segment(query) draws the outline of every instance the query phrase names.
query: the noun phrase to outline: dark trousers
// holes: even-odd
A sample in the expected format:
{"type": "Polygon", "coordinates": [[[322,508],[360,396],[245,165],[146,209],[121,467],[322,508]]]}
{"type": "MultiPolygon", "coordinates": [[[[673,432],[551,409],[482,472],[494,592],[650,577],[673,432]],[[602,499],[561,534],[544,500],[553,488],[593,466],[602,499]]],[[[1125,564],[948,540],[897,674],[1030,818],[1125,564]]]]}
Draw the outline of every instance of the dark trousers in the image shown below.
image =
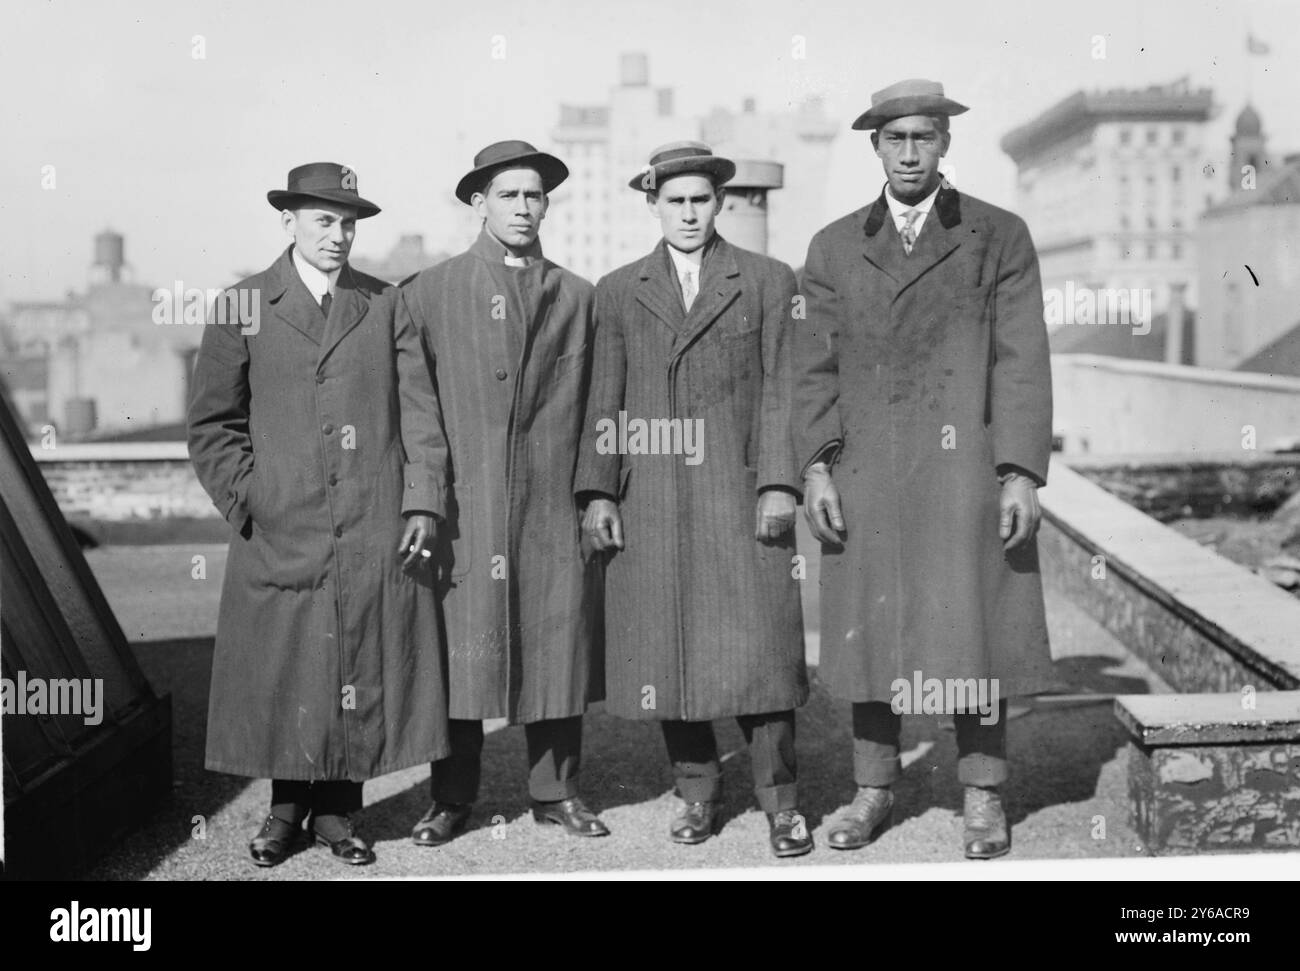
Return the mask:
{"type": "MultiPolygon", "coordinates": [[[[738,716],[736,720],[744,735],[749,751],[755,794],[761,810],[770,813],[796,808],[797,802],[795,739],[795,719],[793,710],[772,713],[738,716]]],[[[661,725],[669,759],[672,764],[678,793],[686,802],[718,801],[722,793],[722,774],[712,722],[662,721],[661,725]]]]}
{"type": "Polygon", "coordinates": [[[273,779],[271,797],[271,815],[295,825],[301,822],[309,813],[315,817],[336,815],[344,817],[362,808],[362,783],[347,781],[319,781],[313,782],[273,779]]]}
{"type": "MultiPolygon", "coordinates": [[[[891,784],[902,774],[899,750],[901,719],[885,701],[852,704],[854,744],[854,772],[857,785],[883,787],[891,784]]],[[[1008,774],[1006,755],[1006,721],[1007,705],[1005,699],[1000,701],[996,719],[990,724],[982,724],[979,713],[958,713],[954,715],[958,761],[958,781],[964,785],[990,787],[1004,784],[1008,774]]]]}
{"type": "MultiPolygon", "coordinates": [[[[577,796],[581,749],[582,716],[545,720],[524,725],[530,768],[528,786],[530,796],[537,801],[552,802],[577,796]]],[[[431,763],[430,790],[434,801],[465,805],[477,801],[481,777],[481,754],[484,741],[482,721],[452,719],[448,721],[451,753],[448,757],[431,763]]]]}

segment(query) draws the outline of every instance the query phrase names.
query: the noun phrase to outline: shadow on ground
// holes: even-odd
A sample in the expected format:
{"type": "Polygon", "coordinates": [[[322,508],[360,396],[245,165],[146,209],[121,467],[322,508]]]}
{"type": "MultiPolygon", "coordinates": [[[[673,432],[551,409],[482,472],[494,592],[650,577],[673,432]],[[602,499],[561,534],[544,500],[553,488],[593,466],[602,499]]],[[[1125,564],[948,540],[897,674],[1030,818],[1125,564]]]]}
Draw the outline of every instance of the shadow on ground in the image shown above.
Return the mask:
{"type": "MultiPolygon", "coordinates": [[[[776,864],[766,846],[766,821],[753,805],[742,735],[732,720],[717,723],[720,750],[724,753],[726,826],[717,838],[695,847],[673,845],[665,834],[676,804],[658,725],[621,721],[598,711],[587,717],[583,791],[614,832],[608,839],[578,840],[533,823],[527,809],[525,739],[517,727],[489,733],[484,750],[483,789],[468,833],[440,849],[419,848],[408,842],[410,827],[427,807],[427,766],[414,767],[367,783],[362,829],[376,844],[376,865],[349,869],[318,848],[299,853],[272,871],[255,868],[246,857],[246,843],[265,815],[270,783],[210,773],[202,765],[211,639],[136,645],[137,657],[156,689],[173,694],[175,784],[171,796],[148,820],[86,875],[91,879],[306,879],[567,871],[752,867],[776,864]]],[[[1134,856],[1142,852],[1128,826],[1124,773],[1124,737],[1108,701],[1084,697],[1061,703],[1042,698],[1008,726],[1013,776],[1006,790],[1015,859],[1134,856]]],[[[961,790],[955,778],[955,736],[936,715],[904,719],[905,775],[898,787],[895,825],[874,844],[854,853],[829,850],[824,835],[834,813],[853,797],[849,705],[829,698],[813,672],[813,695],[798,719],[801,806],[818,843],[815,853],[780,866],[961,861],[961,790]]],[[[1143,680],[1116,673],[1114,657],[1073,657],[1060,662],[1068,680],[1081,695],[1146,691],[1143,680]]]]}

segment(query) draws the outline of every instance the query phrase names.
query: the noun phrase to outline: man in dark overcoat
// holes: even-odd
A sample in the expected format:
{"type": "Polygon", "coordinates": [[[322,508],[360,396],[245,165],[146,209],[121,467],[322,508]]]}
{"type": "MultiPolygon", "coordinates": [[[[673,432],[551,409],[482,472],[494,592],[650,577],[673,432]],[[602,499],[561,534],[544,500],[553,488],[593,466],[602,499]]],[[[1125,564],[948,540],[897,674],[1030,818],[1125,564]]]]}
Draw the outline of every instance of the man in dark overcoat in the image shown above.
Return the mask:
{"type": "Polygon", "coordinates": [[[352,814],[362,806],[362,781],[446,754],[445,692],[438,648],[437,606],[430,567],[435,517],[444,515],[443,474],[446,450],[420,338],[396,288],[356,271],[347,262],[357,221],[380,211],[358,194],[356,173],[335,163],[312,163],[291,170],[287,188],[267,193],[293,243],[270,268],[237,284],[216,302],[196,360],[189,414],[189,450],[199,480],[233,530],[221,598],[211,682],[206,765],[214,771],[272,779],[270,814],[249,848],[255,864],[274,866],[290,851],[308,815],[311,834],[347,864],[369,863],[374,853],[353,828],[352,814]]]}
{"type": "Polygon", "coordinates": [[[444,844],[464,829],[479,790],[484,718],[524,724],[530,767],[528,786],[535,820],[562,825],[571,836],[604,836],[609,830],[578,794],[583,712],[603,694],[599,644],[600,564],[583,554],[572,484],[589,373],[594,287],[543,256],[538,236],[552,190],[568,175],[562,161],[518,140],[485,147],[455,191],[482,221],[481,234],[468,251],[405,280],[402,289],[428,346],[449,447],[449,513],[435,558],[443,614],[448,675],[451,753],[431,766],[431,806],[412,831],[416,844],[444,844]]]}
{"type": "Polygon", "coordinates": [[[890,821],[893,782],[899,775],[899,727],[904,712],[947,712],[955,715],[959,779],[964,785],[965,855],[983,859],[1007,853],[1010,843],[999,787],[1007,778],[1005,699],[1053,687],[1035,535],[1040,515],[1035,489],[1046,480],[1051,436],[1050,368],[1039,272],[1034,246],[1021,218],[953,189],[940,175],[938,164],[949,148],[949,116],[966,111],[932,81],[904,81],[876,93],[853,128],[868,131],[888,181],[877,200],[822,229],[810,243],[803,282],[808,314],[796,327],[793,437],[805,484],[805,511],[821,549],[821,676],[834,696],[853,702],[855,800],[827,836],[832,848],[866,846],[890,821]]]}
{"type": "Polygon", "coordinates": [[[813,842],[797,806],[794,711],[808,696],[793,528],[800,482],[789,435],[791,404],[790,324],[796,295],[794,273],[782,262],[734,246],[716,233],[714,224],[735,166],[700,142],[679,142],[656,148],[647,167],[631,180],[663,227],[663,239],[650,254],[609,274],[598,283],[596,351],[575,489],[586,506],[583,526],[595,549],[610,551],[606,572],[606,700],[609,712],[626,718],[659,720],[684,808],[669,826],[671,839],[694,844],[710,838],[717,826],[722,774],[711,719],[735,716],[748,743],[756,797],[769,820],[771,850],[780,857],[809,853],[813,842]]]}

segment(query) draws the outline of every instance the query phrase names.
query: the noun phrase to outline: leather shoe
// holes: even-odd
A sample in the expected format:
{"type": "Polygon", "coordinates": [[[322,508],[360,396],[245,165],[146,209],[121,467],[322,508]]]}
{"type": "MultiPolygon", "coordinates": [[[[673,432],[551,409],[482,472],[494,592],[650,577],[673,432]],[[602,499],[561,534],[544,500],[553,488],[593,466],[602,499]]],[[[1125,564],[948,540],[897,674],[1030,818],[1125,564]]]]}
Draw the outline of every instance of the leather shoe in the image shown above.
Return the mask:
{"type": "Polygon", "coordinates": [[[964,830],[963,837],[966,857],[970,859],[990,859],[1002,856],[1009,852],[1010,846],[1009,831],[1000,796],[996,788],[966,786],[964,794],[964,830]]]}
{"type": "Polygon", "coordinates": [[[775,856],[779,858],[799,856],[811,852],[814,845],[804,817],[794,808],[767,814],[770,830],[770,845],[775,856]]]}
{"type": "Polygon", "coordinates": [[[350,865],[366,865],[374,862],[376,858],[369,844],[355,833],[351,818],[344,816],[326,816],[319,819],[314,817],[309,826],[309,832],[317,844],[328,847],[331,851],[334,857],[350,865]],[[325,828],[324,833],[318,829],[319,824],[324,824],[325,828]]]}
{"type": "Polygon", "coordinates": [[[673,842],[692,845],[702,843],[716,833],[719,820],[718,803],[711,801],[688,803],[670,825],[670,838],[673,842]]]}
{"type": "Polygon", "coordinates": [[[833,848],[843,850],[858,849],[868,845],[887,829],[891,821],[894,801],[892,790],[886,787],[863,786],[859,788],[852,803],[828,834],[828,843],[833,848]]]}
{"type": "Polygon", "coordinates": [[[258,866],[271,867],[283,862],[298,842],[302,832],[300,824],[291,823],[269,814],[259,832],[250,842],[249,849],[253,862],[258,866]]]}
{"type": "Polygon", "coordinates": [[[466,829],[473,805],[445,803],[435,801],[413,828],[412,833],[412,841],[418,846],[438,846],[447,843],[466,829]]]}
{"type": "Polygon", "coordinates": [[[584,837],[600,837],[609,835],[609,830],[596,814],[587,808],[580,797],[577,796],[554,802],[543,802],[533,799],[531,806],[534,820],[540,824],[557,824],[563,826],[568,835],[584,837]]]}

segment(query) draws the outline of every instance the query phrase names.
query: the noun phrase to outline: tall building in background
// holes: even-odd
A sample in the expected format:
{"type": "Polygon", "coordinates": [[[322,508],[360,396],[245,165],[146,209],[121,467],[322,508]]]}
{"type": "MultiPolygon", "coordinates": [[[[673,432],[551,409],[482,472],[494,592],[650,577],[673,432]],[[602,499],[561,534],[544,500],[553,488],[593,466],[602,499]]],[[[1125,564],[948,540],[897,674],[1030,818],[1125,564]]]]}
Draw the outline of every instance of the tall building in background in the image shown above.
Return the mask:
{"type": "Polygon", "coordinates": [[[125,239],[108,228],[94,238],[94,256],[84,293],[70,292],[63,301],[14,303],[9,326],[9,342],[14,352],[0,363],[0,370],[14,389],[15,404],[31,432],[52,424],[64,440],[92,437],[102,433],[121,433],[184,421],[191,364],[203,327],[180,322],[165,326],[154,323],[154,288],[133,281],[125,257],[125,239]]]}
{"type": "MultiPolygon", "coordinates": [[[[769,253],[795,266],[801,265],[809,239],[818,228],[831,144],[836,134],[835,124],[825,116],[820,102],[812,98],[792,112],[759,113],[753,99],[746,99],[739,113],[716,107],[703,120],[676,114],[673,90],[651,85],[648,57],[643,53],[621,54],[618,80],[604,105],[560,105],[559,123],[552,132],[553,150],[570,167],[571,177],[552,194],[552,204],[543,233],[546,255],[591,280],[647,253],[660,237],[658,224],[648,213],[641,194],[628,189],[627,181],[645,165],[650,152],[661,143],[686,139],[704,140],[717,152],[740,161],[779,162],[785,166],[785,187],[772,197],[768,223],[769,253]]],[[[719,230],[726,235],[728,212],[719,216],[719,230]]]]}
{"type": "Polygon", "coordinates": [[[1238,116],[1230,142],[1229,186],[1232,194],[1203,214],[1197,231],[1201,301],[1196,324],[1196,364],[1209,367],[1230,368],[1295,376],[1300,372],[1300,153],[1292,153],[1277,161],[1270,158],[1259,114],[1248,104],[1238,116]]]}
{"type": "Polygon", "coordinates": [[[1186,79],[1143,89],[1075,93],[1005,135],[1000,145],[1018,166],[1017,211],[1027,221],[1039,255],[1044,288],[1065,292],[1068,282],[1076,289],[1151,289],[1154,310],[1166,310],[1171,296],[1195,308],[1198,302],[1195,239],[1197,217],[1226,194],[1226,186],[1204,141],[1205,124],[1213,115],[1212,90],[1192,89],[1186,79]]]}

